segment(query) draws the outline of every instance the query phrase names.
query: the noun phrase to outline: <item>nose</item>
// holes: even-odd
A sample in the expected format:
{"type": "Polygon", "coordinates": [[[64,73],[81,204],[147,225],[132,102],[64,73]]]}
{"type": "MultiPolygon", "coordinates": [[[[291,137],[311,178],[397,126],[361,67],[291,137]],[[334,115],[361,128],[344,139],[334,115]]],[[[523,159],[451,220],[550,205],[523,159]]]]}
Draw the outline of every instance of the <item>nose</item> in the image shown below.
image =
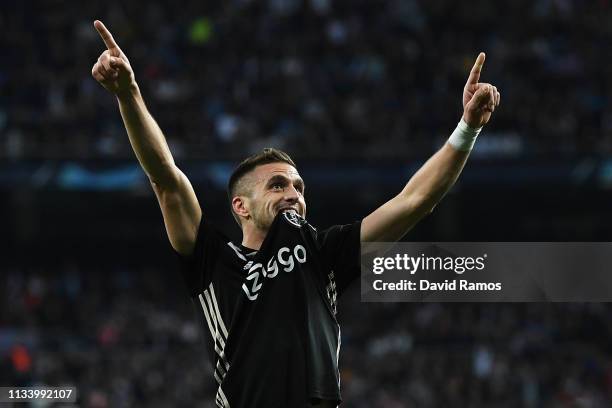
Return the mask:
{"type": "Polygon", "coordinates": [[[300,192],[293,186],[288,187],[290,188],[285,189],[285,195],[284,199],[289,202],[294,203],[298,201],[300,196],[300,192]]]}

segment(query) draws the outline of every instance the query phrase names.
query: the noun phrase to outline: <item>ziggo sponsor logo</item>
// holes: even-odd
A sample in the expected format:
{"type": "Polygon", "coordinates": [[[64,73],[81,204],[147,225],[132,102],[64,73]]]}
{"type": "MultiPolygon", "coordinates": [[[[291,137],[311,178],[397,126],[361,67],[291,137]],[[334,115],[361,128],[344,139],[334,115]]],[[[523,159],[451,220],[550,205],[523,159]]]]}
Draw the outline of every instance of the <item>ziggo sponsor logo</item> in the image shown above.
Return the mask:
{"type": "Polygon", "coordinates": [[[279,272],[279,263],[285,272],[291,272],[295,267],[295,261],[301,264],[305,263],[307,258],[304,246],[300,245],[296,245],[292,250],[287,247],[281,247],[276,255],[269,259],[264,269],[263,263],[255,263],[250,267],[246,278],[247,282],[243,283],[242,288],[249,300],[253,301],[257,298],[263,283],[259,281],[260,276],[271,279],[277,276],[279,272]],[[250,280],[250,289],[247,284],[250,280]]]}

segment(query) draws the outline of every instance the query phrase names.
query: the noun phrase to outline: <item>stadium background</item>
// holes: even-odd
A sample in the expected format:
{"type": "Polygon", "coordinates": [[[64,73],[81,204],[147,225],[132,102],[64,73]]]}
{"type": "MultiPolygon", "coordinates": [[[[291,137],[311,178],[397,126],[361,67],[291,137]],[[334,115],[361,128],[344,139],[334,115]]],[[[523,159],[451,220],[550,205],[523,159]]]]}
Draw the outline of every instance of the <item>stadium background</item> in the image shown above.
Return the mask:
{"type": "MultiPolygon", "coordinates": [[[[488,53],[482,80],[493,82],[502,92],[502,104],[483,134],[456,188],[406,239],[441,241],[610,241],[612,236],[611,200],[612,170],[612,5],[609,1],[538,0],[453,2],[449,0],[251,0],[112,3],[95,0],[69,5],[62,1],[3,2],[0,11],[0,231],[0,385],[75,384],[83,407],[213,407],[213,382],[201,338],[202,332],[177,271],[155,199],[131,152],[114,100],[90,76],[91,67],[104,47],[91,23],[96,17],[104,21],[130,59],[148,106],[169,140],[175,159],[194,184],[206,215],[236,238],[240,234],[229,213],[224,188],[229,172],[239,159],[267,145],[286,149],[297,161],[306,183],[310,222],[320,227],[361,218],[400,190],[413,171],[442,144],[461,116],[461,92],[469,69],[479,50],[488,53]]],[[[609,304],[360,304],[356,286],[342,300],[338,313],[344,331],[341,358],[343,393],[347,407],[602,407],[612,406],[611,311],[609,304]]]]}

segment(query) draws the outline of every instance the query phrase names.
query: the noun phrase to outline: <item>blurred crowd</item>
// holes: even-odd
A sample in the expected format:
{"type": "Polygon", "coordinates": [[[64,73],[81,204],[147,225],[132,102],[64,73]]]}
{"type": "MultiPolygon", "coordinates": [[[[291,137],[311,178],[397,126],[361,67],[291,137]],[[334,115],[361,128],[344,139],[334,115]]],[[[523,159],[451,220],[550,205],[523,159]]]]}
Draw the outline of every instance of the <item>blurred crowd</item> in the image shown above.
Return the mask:
{"type": "Polygon", "coordinates": [[[159,2],[112,2],[92,0],[71,7],[60,1],[30,0],[4,3],[0,12],[2,63],[0,67],[0,158],[100,158],[133,157],[113,98],[91,78],[91,68],[104,47],[91,22],[97,18],[105,22],[130,60],[149,108],[163,128],[176,158],[237,158],[268,145],[284,148],[298,156],[336,158],[346,157],[403,158],[430,154],[451,133],[460,117],[462,88],[479,50],[488,54],[481,80],[494,83],[502,92],[502,103],[476,148],[484,156],[562,155],[612,153],[612,68],[607,62],[612,59],[612,3],[608,0],[517,0],[498,2],[474,0],[467,3],[445,0],[251,0],[159,2]]]}
{"type": "MultiPolygon", "coordinates": [[[[588,408],[609,407],[612,403],[612,307],[608,304],[455,304],[450,303],[398,304],[359,303],[358,287],[354,286],[342,299],[338,313],[342,328],[341,377],[344,406],[353,408],[522,407],[568,407],[588,408]]],[[[215,383],[205,350],[203,325],[188,298],[185,286],[175,273],[160,267],[94,266],[67,262],[61,268],[5,267],[0,294],[0,384],[16,386],[36,385],[73,385],[77,387],[80,407],[102,408],[141,407],[214,407],[215,383]]]]}
{"type": "MultiPolygon", "coordinates": [[[[148,106],[163,129],[176,159],[238,159],[267,145],[285,149],[296,158],[407,158],[427,156],[450,134],[462,114],[461,96],[466,77],[479,51],[488,54],[481,80],[494,83],[502,93],[502,104],[478,142],[475,153],[485,157],[565,156],[580,154],[612,154],[612,24],[612,1],[544,0],[473,1],[427,0],[247,0],[159,2],[107,2],[92,0],[69,6],[61,0],[4,1],[0,10],[0,51],[0,161],[68,158],[103,159],[133,158],[115,101],[91,76],[91,68],[105,47],[92,25],[94,19],[103,19],[130,60],[148,106]]],[[[32,196],[41,211],[19,204],[5,207],[19,234],[7,235],[11,249],[29,234],[47,248],[48,253],[21,248],[34,256],[23,262],[1,260],[0,277],[0,385],[76,385],[81,407],[214,407],[215,384],[204,346],[204,331],[175,266],[136,265],[110,259],[113,249],[125,247],[131,261],[156,262],[131,250],[147,248],[131,229],[150,239],[156,231],[144,228],[152,221],[118,200],[125,215],[100,198],[65,198],[32,196]],[[45,260],[94,237],[114,243],[94,257],[53,264],[45,260]],[[27,225],[53,219],[53,205],[70,213],[51,229],[27,231],[27,225]],[[60,234],[74,224],[88,226],[72,242],[60,234]]],[[[600,408],[612,406],[612,306],[608,304],[361,304],[356,286],[341,299],[338,313],[342,328],[341,371],[344,406],[353,408],[450,407],[600,408]]],[[[481,202],[494,209],[490,195],[461,209],[463,217],[441,218],[437,222],[464,238],[473,229],[486,238],[508,236],[499,213],[516,222],[518,239],[543,236],[609,240],[607,197],[563,191],[558,197],[525,199],[525,209],[511,200],[485,214],[481,202]],[[521,215],[538,210],[536,220],[521,221],[521,215]],[[468,208],[476,209],[485,230],[468,208]]],[[[427,226],[439,238],[445,230],[427,226]]]]}

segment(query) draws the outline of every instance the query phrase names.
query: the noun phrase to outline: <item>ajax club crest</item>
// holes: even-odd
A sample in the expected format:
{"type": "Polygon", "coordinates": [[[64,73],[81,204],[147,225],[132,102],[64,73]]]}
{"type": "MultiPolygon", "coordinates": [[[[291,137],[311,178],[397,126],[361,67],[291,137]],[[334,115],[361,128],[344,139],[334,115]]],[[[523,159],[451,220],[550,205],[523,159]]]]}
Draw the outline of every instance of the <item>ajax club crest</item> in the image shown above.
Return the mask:
{"type": "Polygon", "coordinates": [[[298,228],[300,228],[308,222],[304,219],[304,218],[297,214],[298,213],[294,210],[288,210],[283,212],[283,217],[292,225],[298,228]]]}

